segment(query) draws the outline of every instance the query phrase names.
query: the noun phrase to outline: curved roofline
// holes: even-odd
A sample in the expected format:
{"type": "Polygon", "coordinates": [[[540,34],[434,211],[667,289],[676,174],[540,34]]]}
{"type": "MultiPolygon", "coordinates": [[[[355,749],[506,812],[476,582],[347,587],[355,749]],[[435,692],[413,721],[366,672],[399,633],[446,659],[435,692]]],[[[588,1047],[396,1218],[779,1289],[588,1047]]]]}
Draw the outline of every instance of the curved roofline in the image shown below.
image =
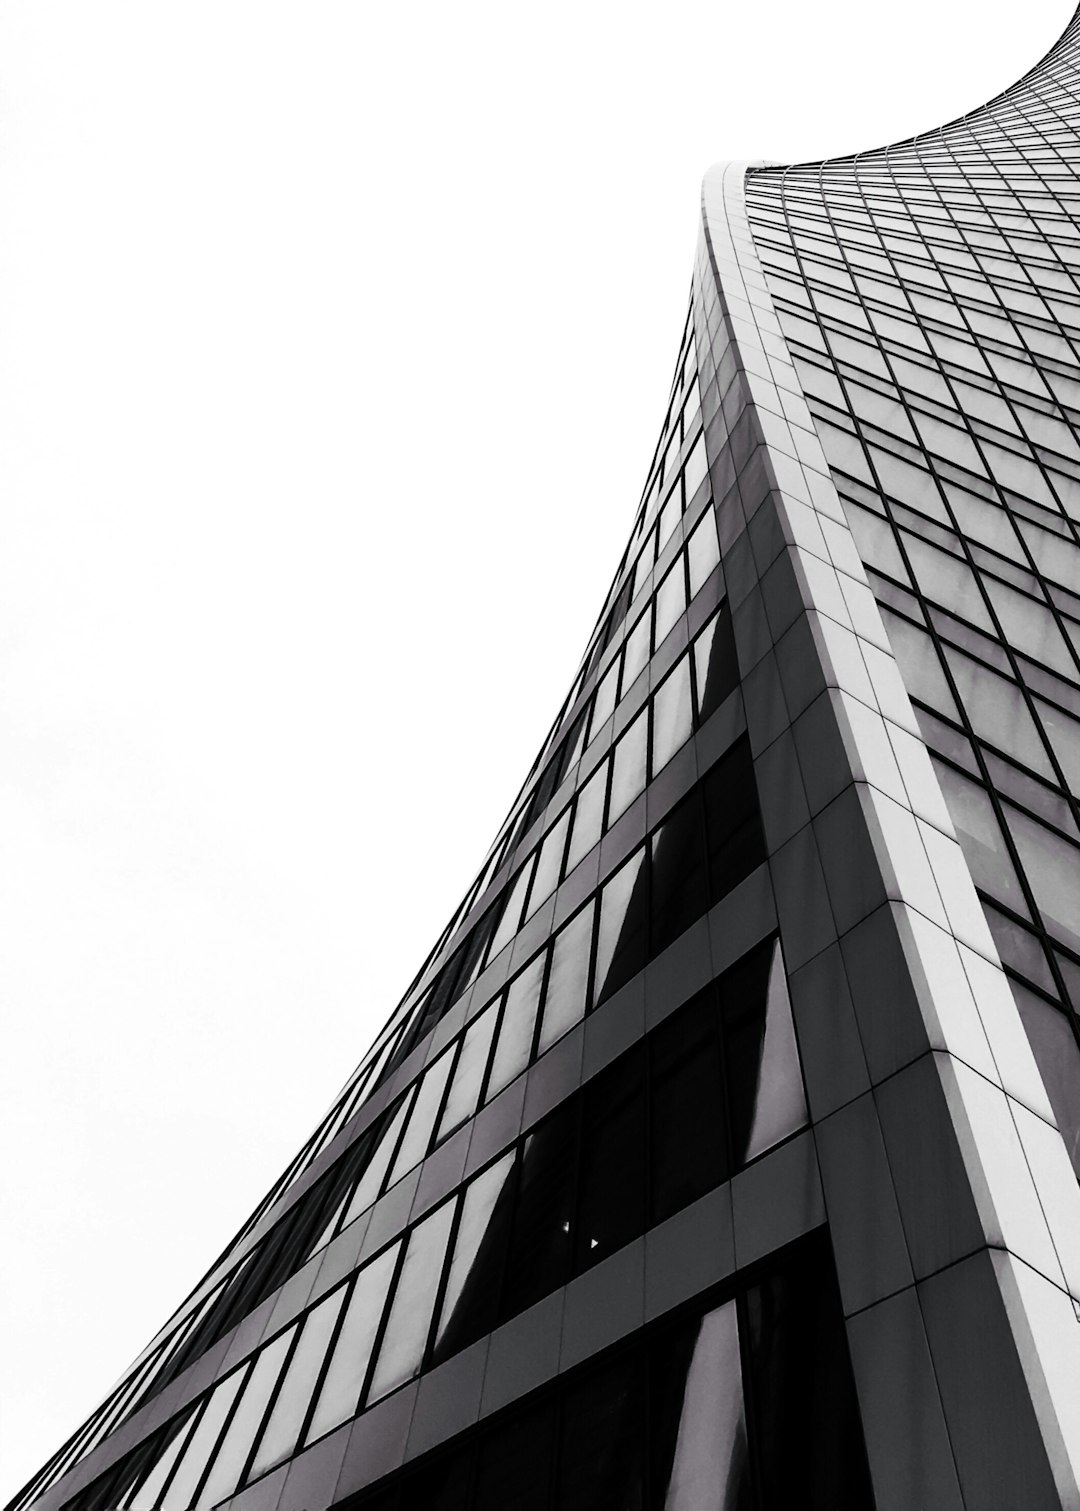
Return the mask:
{"type": "MultiPolygon", "coordinates": [[[[1080,0],[1064,28],[1047,50],[1020,78],[982,104],[933,128],[874,147],[823,158],[804,160],[786,164],[766,162],[747,164],[747,174],[780,174],[855,162],[862,158],[883,154],[933,138],[990,110],[1013,95],[1049,65],[1062,47],[1080,27],[1080,0]]],[[[709,172],[727,166],[727,160],[722,159],[710,166],[709,172]]]]}

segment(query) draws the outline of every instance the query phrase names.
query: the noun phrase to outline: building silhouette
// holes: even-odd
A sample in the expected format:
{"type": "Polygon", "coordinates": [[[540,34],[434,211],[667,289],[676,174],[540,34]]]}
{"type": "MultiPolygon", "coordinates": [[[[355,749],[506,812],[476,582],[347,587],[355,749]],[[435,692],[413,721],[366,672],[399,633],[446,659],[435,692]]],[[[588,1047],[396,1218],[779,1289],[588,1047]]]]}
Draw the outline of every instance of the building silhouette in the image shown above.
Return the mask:
{"type": "Polygon", "coordinates": [[[1080,1051],[1073,1009],[1080,981],[1080,28],[1077,21],[1014,88],[942,129],[876,152],[795,167],[723,165],[706,176],[692,293],[667,411],[630,537],[571,691],[480,873],[368,1055],[292,1165],[104,1403],[10,1507],[302,1511],[337,1504],[355,1510],[833,1511],[1080,1506],[1080,1051]]]}

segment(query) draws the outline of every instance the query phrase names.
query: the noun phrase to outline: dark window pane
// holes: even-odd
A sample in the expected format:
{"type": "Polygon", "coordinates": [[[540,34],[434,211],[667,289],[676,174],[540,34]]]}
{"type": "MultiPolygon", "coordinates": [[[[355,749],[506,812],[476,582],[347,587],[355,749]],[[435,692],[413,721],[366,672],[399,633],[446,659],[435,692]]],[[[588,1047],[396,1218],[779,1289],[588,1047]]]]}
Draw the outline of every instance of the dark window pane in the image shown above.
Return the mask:
{"type": "Polygon", "coordinates": [[[559,1511],[643,1511],[644,1378],[641,1359],[636,1353],[577,1382],[565,1395],[560,1440],[558,1492],[556,1502],[559,1511]]]}
{"type": "Polygon", "coordinates": [[[773,942],[769,941],[743,958],[722,977],[719,983],[723,1017],[728,1102],[733,1154],[736,1165],[742,1163],[748,1147],[755,1111],[766,1023],[766,996],[773,942]]]}
{"type": "Polygon", "coordinates": [[[730,1172],[723,1110],[724,1089],[715,988],[710,987],[669,1019],[650,1038],[651,1068],[651,1222],[660,1222],[724,1180],[730,1172]]]}
{"type": "Polygon", "coordinates": [[[730,614],[725,604],[716,617],[697,639],[694,649],[698,696],[699,719],[705,720],[714,712],[739,683],[739,674],[730,614]]]}
{"type": "Polygon", "coordinates": [[[591,1082],[586,1089],[577,1216],[572,1235],[574,1242],[573,1263],[575,1274],[602,1260],[645,1229],[645,1147],[644,1048],[640,1045],[591,1082]]]}
{"type": "Polygon", "coordinates": [[[764,842],[748,741],[744,737],[712,769],[703,781],[710,871],[710,902],[716,902],[765,859],[764,842]]]}
{"type": "Polygon", "coordinates": [[[759,1447],[757,1459],[762,1489],[762,1511],[789,1511],[793,1505],[808,1511],[870,1511],[873,1506],[838,1294],[832,1270],[822,1247],[804,1253],[785,1270],[769,1276],[747,1293],[746,1310],[753,1405],[752,1435],[759,1447]]]}
{"type": "Polygon", "coordinates": [[[549,1503],[549,1490],[552,1467],[554,1428],[554,1402],[550,1400],[545,1404],[490,1431],[481,1441],[474,1493],[471,1511],[545,1511],[549,1503]]]}
{"type": "Polygon", "coordinates": [[[546,1120],[527,1138],[518,1175],[518,1187],[501,1315],[505,1318],[514,1315],[564,1283],[568,1277],[576,1142],[577,1098],[546,1120]]]}
{"type": "Polygon", "coordinates": [[[652,837],[652,926],[651,955],[656,955],[680,935],[705,912],[708,906],[704,825],[700,796],[696,793],[674,810],[652,837]]]}
{"type": "Polygon", "coordinates": [[[401,1487],[401,1498],[398,1511],[468,1511],[474,1452],[470,1446],[450,1454],[440,1454],[433,1462],[406,1478],[401,1487]]]}

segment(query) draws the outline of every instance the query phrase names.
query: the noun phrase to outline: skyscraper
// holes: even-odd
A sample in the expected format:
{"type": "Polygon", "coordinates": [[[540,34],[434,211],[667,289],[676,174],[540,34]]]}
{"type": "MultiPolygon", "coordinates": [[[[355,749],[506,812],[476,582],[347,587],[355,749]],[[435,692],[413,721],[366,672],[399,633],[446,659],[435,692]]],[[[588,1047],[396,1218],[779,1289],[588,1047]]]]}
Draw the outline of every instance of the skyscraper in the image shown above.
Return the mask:
{"type": "Polygon", "coordinates": [[[366,1058],[271,1193],[84,1427],[11,1505],[86,1510],[236,1506],[252,1511],[538,1508],[1043,1508],[1080,1504],[1080,1049],[1072,1010],[1080,961],[1080,550],[1080,136],[1079,21],[1006,93],[949,126],[887,149],[795,168],[724,166],[707,175],[691,299],[660,437],[628,542],[570,693],[479,875],[366,1058]]]}

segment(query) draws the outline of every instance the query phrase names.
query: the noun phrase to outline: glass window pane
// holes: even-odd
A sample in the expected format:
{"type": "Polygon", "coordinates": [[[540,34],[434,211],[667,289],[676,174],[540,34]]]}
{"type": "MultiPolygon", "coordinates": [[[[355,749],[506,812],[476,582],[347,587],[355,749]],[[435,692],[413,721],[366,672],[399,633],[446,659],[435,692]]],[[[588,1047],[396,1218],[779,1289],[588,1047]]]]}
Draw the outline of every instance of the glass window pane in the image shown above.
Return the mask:
{"type": "Polygon", "coordinates": [[[568,807],[544,839],[540,852],[527,907],[527,916],[531,916],[556,888],[561,876],[561,869],[572,810],[568,807]]]}
{"type": "Polygon", "coordinates": [[[610,666],[598,684],[594,699],[589,735],[590,742],[610,717],[616,707],[620,656],[615,656],[610,666]]]}
{"type": "Polygon", "coordinates": [[[711,901],[715,903],[765,860],[765,850],[749,743],[743,737],[708,773],[702,784],[705,798],[707,840],[709,851],[711,901]]]}
{"type": "Polygon", "coordinates": [[[754,1113],[745,1154],[747,1160],[752,1159],[807,1123],[807,1111],[786,975],[780,944],[778,939],[773,947],[766,992],[765,1027],[754,1097],[754,1113]]]}
{"type": "Polygon", "coordinates": [[[688,545],[688,560],[691,597],[696,595],[719,563],[720,557],[714,511],[710,507],[691,534],[688,545]]]}
{"type": "Polygon", "coordinates": [[[705,839],[701,800],[696,792],[677,806],[651,837],[652,864],[651,929],[650,958],[664,949],[708,910],[708,894],[705,839]]]}
{"type": "Polygon", "coordinates": [[[637,973],[645,964],[648,938],[648,915],[646,889],[645,846],[638,849],[624,865],[605,885],[602,896],[593,993],[594,1002],[598,1004],[637,973]]]}
{"type": "Polygon", "coordinates": [[[780,1507],[797,1506],[808,1511],[835,1511],[836,1507],[873,1506],[839,1298],[830,1265],[819,1249],[812,1261],[807,1253],[785,1270],[773,1273],[746,1294],[746,1313],[755,1432],[762,1444],[783,1444],[783,1451],[758,1455],[764,1505],[780,1507]]]}
{"type": "Polygon", "coordinates": [[[683,562],[680,555],[666,575],[656,595],[655,645],[659,647],[678,619],[685,612],[686,602],[683,562]]]}
{"type": "MultiPolygon", "coordinates": [[[[730,1301],[663,1342],[667,1358],[656,1360],[653,1398],[662,1397],[654,1425],[653,1451],[654,1503],[668,1511],[742,1511],[754,1504],[748,1457],[736,1303],[730,1301]],[[660,1388],[662,1368],[669,1377],[660,1388]]],[[[782,1453],[781,1444],[768,1445],[782,1453]]]]}
{"type": "Polygon", "coordinates": [[[546,988],[538,1052],[542,1052],[584,1016],[585,1011],[592,938],[594,907],[590,904],[583,909],[556,935],[553,946],[551,967],[546,988]]]}
{"type": "Polygon", "coordinates": [[[765,1032],[768,984],[771,970],[773,942],[769,941],[746,955],[723,975],[718,984],[722,1014],[732,1151],[736,1169],[745,1161],[756,1114],[765,1032]]]}
{"type": "Polygon", "coordinates": [[[466,1031],[438,1131],[438,1139],[442,1139],[472,1116],[476,1109],[483,1079],[487,1066],[492,1038],[497,1021],[498,1002],[494,1002],[477,1017],[466,1031]]]}
{"type": "Polygon", "coordinates": [[[419,1371],[429,1329],[455,1205],[454,1201],[448,1201],[414,1229],[409,1239],[405,1260],[395,1292],[390,1314],[368,1396],[368,1403],[377,1400],[419,1371]]]}
{"type": "Polygon", "coordinates": [[[210,1396],[162,1503],[163,1511],[186,1511],[193,1503],[194,1493],[245,1377],[246,1369],[240,1368],[217,1385],[210,1396]]]}
{"type": "Polygon", "coordinates": [[[692,501],[697,490],[707,475],[707,466],[703,436],[699,436],[687,459],[683,470],[687,503],[692,501]]]}
{"type": "Polygon", "coordinates": [[[342,1222],[343,1227],[368,1208],[379,1194],[385,1174],[391,1160],[412,1099],[411,1091],[398,1106],[378,1142],[373,1155],[354,1192],[342,1222]]]}
{"type": "Polygon", "coordinates": [[[124,1503],[134,1511],[149,1511],[159,1503],[163,1487],[188,1440],[196,1413],[192,1411],[181,1423],[153,1466],[137,1492],[124,1503]]]}
{"type": "Polygon", "coordinates": [[[644,1374],[639,1353],[635,1352],[600,1371],[591,1371],[567,1390],[561,1416],[558,1489],[555,1503],[561,1511],[595,1511],[602,1507],[638,1511],[643,1505],[643,1448],[645,1432],[644,1374]]]}
{"type": "Polygon", "coordinates": [[[535,851],[518,873],[507,893],[503,913],[498,927],[493,937],[488,954],[488,959],[493,960],[517,933],[536,856],[535,851]]]}
{"type": "Polygon", "coordinates": [[[471,1511],[537,1511],[548,1511],[554,1444],[554,1403],[549,1401],[522,1415],[501,1423],[496,1431],[489,1431],[481,1440],[472,1498],[470,1502],[471,1511]]]}
{"type": "Polygon", "coordinates": [[[510,984],[500,1025],[486,1096],[488,1100],[518,1075],[528,1064],[532,1049],[537,1011],[548,952],[542,950],[510,984]]]}
{"type": "Polygon", "coordinates": [[[387,1181],[388,1188],[425,1156],[432,1134],[454,1058],[452,1052],[444,1052],[436,1062],[426,1070],[419,1084],[419,1088],[400,1147],[387,1181]]]}
{"type": "Polygon", "coordinates": [[[578,1115],[578,1104],[572,1100],[543,1121],[526,1139],[517,1182],[518,1187],[501,1308],[501,1319],[517,1314],[568,1280],[578,1115]]]}
{"type": "Polygon", "coordinates": [[[692,731],[692,716],[689,657],[684,656],[656,693],[653,700],[653,740],[652,771],[655,776],[688,739],[692,731]]]}
{"type": "Polygon", "coordinates": [[[1080,850],[1053,831],[1005,803],[1003,810],[1019,854],[1020,862],[1048,932],[1074,950],[1080,950],[1080,850]]]}
{"type": "MultiPolygon", "coordinates": [[[[396,1265],[400,1246],[398,1242],[358,1273],[311,1424],[306,1435],[306,1442],[312,1442],[356,1413],[374,1342],[396,1265]]],[[[436,1275],[431,1277],[432,1287],[438,1283],[436,1275]]]]}
{"type": "Polygon", "coordinates": [[[944,763],[934,759],[933,763],[962,850],[976,886],[988,892],[1025,917],[1029,916],[1029,911],[1013,865],[1009,857],[994,808],[985,790],[944,763]]]}
{"type": "Polygon", "coordinates": [[[651,604],[640,617],[628,637],[624,651],[624,667],[621,688],[621,696],[625,696],[647,663],[651,652],[651,604]]]}
{"type": "Polygon", "coordinates": [[[211,1506],[232,1493],[238,1483],[295,1333],[293,1326],[281,1334],[258,1353],[239,1405],[219,1450],[212,1470],[199,1497],[198,1507],[211,1506]]]}
{"type": "Polygon", "coordinates": [[[345,1287],[341,1287],[312,1310],[305,1319],[298,1345],[289,1364],[283,1385],[259,1444],[252,1470],[252,1477],[262,1473],[291,1455],[295,1449],[300,1429],[314,1390],[338,1316],[345,1298],[345,1287]]]}
{"type": "Polygon", "coordinates": [[[514,1163],[512,1151],[467,1186],[431,1361],[438,1364],[495,1326],[509,1227],[513,1186],[509,1179],[514,1163]]]}
{"type": "Polygon", "coordinates": [[[604,760],[577,794],[571,839],[567,857],[566,868],[567,874],[598,843],[601,836],[609,762],[604,760]]]}
{"type": "Polygon", "coordinates": [[[704,721],[716,710],[739,683],[739,672],[729,613],[725,604],[695,640],[693,649],[699,720],[704,721]]]}
{"type": "Polygon", "coordinates": [[[573,1269],[577,1274],[610,1255],[645,1229],[646,1170],[645,1165],[645,1055],[640,1044],[590,1082],[585,1091],[576,1219],[573,1232],[573,1269]]]}
{"type": "Polygon", "coordinates": [[[723,1110],[725,1098],[716,992],[711,986],[654,1030],[649,1039],[651,1096],[650,1109],[650,1156],[652,1223],[659,1223],[726,1179],[731,1174],[723,1110]]]}
{"type": "Polygon", "coordinates": [[[640,794],[644,789],[646,780],[647,710],[644,710],[634,721],[620,739],[614,750],[612,781],[607,822],[610,827],[640,794]]]}

